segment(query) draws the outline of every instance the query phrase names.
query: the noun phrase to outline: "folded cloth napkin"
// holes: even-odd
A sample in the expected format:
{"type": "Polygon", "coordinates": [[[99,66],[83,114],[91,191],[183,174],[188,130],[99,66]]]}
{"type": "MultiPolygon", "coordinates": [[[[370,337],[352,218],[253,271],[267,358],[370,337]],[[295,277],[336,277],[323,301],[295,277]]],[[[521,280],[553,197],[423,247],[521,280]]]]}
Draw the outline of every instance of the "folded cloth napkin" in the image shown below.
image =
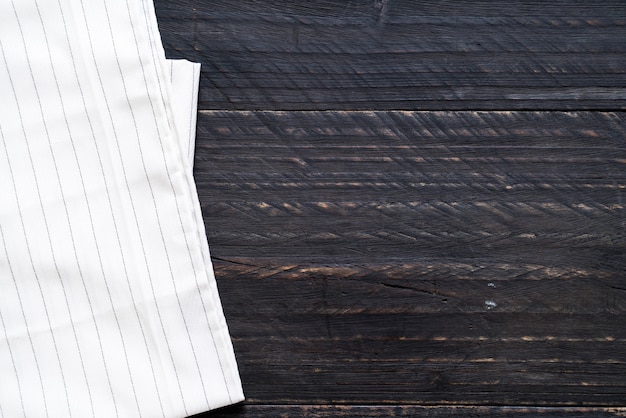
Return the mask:
{"type": "Polygon", "coordinates": [[[183,417],[244,400],[240,380],[212,269],[205,231],[191,169],[199,66],[185,61],[166,62],[150,0],[0,0],[0,417],[183,417]]]}

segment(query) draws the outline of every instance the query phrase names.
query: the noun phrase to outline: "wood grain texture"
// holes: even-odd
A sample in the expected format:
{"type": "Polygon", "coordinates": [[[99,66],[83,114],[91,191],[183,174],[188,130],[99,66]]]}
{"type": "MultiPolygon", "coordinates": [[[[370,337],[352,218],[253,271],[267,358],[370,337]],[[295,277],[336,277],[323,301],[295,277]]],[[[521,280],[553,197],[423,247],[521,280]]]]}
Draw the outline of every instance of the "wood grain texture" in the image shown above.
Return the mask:
{"type": "Polygon", "coordinates": [[[248,0],[190,1],[163,2],[159,8],[166,46],[173,56],[183,56],[204,62],[199,105],[205,109],[329,110],[382,109],[430,110],[435,109],[624,109],[626,93],[626,4],[622,1],[584,2],[496,1],[491,2],[457,1],[433,2],[398,0],[292,2],[248,0]]]}
{"type": "Polygon", "coordinates": [[[196,172],[207,228],[222,292],[235,302],[224,301],[250,403],[357,403],[527,405],[623,405],[626,388],[625,314],[626,308],[624,204],[626,145],[623,139],[626,120],[623,113],[573,112],[347,112],[201,111],[196,172]]]}
{"type": "Polygon", "coordinates": [[[245,404],[206,415],[229,417],[362,417],[411,416],[450,417],[626,417],[626,112],[626,4],[622,1],[421,1],[395,0],[298,2],[286,0],[155,1],[167,54],[203,63],[194,176],[197,183],[216,274],[247,397],[245,404]]]}
{"type": "Polygon", "coordinates": [[[623,139],[626,122],[623,113],[484,112],[239,112],[202,111],[199,120],[196,178],[204,208],[210,238],[216,256],[334,257],[365,261],[414,258],[495,259],[532,265],[540,258],[557,267],[573,262],[592,263],[623,259],[625,210],[622,197],[625,182],[626,146],[623,139]]]}
{"type": "Polygon", "coordinates": [[[267,406],[247,405],[242,407],[231,408],[211,414],[200,415],[196,417],[238,417],[245,413],[245,416],[254,417],[346,417],[378,418],[387,417],[425,417],[470,418],[474,417],[497,418],[505,417],[524,418],[606,418],[623,417],[626,413],[625,409],[617,408],[563,408],[529,407],[513,407],[445,406],[441,407],[407,406],[321,406],[315,405],[293,406],[267,406]]]}

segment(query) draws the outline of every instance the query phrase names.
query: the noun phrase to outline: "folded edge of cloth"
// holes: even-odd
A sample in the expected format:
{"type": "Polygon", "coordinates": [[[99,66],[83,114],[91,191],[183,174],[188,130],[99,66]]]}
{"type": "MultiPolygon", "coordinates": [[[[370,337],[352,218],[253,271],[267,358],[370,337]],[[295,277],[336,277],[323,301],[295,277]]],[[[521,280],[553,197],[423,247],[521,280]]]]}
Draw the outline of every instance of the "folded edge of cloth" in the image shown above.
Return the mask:
{"type": "Polygon", "coordinates": [[[195,152],[195,137],[197,117],[197,103],[201,64],[180,59],[176,60],[168,58],[167,63],[169,71],[169,81],[172,87],[171,107],[177,129],[182,152],[186,152],[189,166],[193,167],[195,152]]]}

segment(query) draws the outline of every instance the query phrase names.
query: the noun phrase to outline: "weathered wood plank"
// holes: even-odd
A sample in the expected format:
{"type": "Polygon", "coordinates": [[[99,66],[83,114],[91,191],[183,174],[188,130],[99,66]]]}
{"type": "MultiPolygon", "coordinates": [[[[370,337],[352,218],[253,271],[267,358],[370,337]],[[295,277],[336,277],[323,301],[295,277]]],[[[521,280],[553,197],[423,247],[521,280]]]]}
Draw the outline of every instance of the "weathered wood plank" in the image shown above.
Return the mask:
{"type": "Polygon", "coordinates": [[[448,13],[453,16],[498,18],[505,17],[537,17],[556,18],[564,16],[576,16],[597,19],[604,16],[620,16],[625,12],[623,3],[616,1],[604,1],[601,5],[587,1],[574,2],[567,0],[555,0],[547,4],[540,0],[525,0],[514,2],[506,0],[446,0],[435,3],[425,0],[405,0],[361,1],[343,2],[335,0],[318,0],[308,3],[285,0],[243,0],[235,3],[231,0],[214,0],[210,2],[194,0],[156,0],[161,17],[170,17],[189,18],[196,15],[203,16],[228,15],[234,20],[243,14],[248,17],[253,13],[258,13],[259,18],[270,16],[295,16],[339,17],[348,18],[352,16],[361,17],[379,16],[382,12],[387,16],[436,16],[448,13]]]}
{"type": "MultiPolygon", "coordinates": [[[[589,404],[624,405],[626,363],[623,292],[623,272],[613,272],[613,277],[583,276],[591,272],[571,272],[571,276],[557,269],[529,269],[529,276],[520,273],[521,266],[511,267],[513,274],[501,265],[501,281],[489,281],[492,277],[479,266],[456,266],[441,260],[439,276],[421,277],[407,273],[407,265],[373,267],[324,265],[319,261],[299,266],[292,260],[237,259],[230,262],[215,259],[215,266],[241,369],[249,401],[290,403],[325,402],[372,403],[388,402],[425,404],[464,403],[495,405],[589,404]]],[[[434,267],[423,265],[423,272],[434,267]]]]}
{"type": "Polygon", "coordinates": [[[345,112],[201,111],[196,174],[217,275],[250,403],[357,403],[523,405],[624,405],[626,282],[626,238],[623,190],[626,186],[626,120],[623,112],[445,112],[359,111],[345,112]]]}
{"type": "Polygon", "coordinates": [[[623,109],[626,96],[626,6],[622,1],[605,2],[600,6],[588,3],[522,1],[512,5],[508,2],[443,2],[434,7],[427,2],[391,1],[345,2],[238,1],[209,2],[156,2],[166,48],[171,56],[182,56],[203,62],[203,80],[200,93],[200,107],[206,109],[501,109],[623,109]]]}
{"type": "Polygon", "coordinates": [[[623,315],[533,315],[516,314],[434,315],[382,314],[348,315],[332,311],[323,315],[301,315],[297,314],[269,315],[255,311],[263,303],[279,305],[280,301],[270,301],[266,293],[261,293],[256,304],[247,304],[248,315],[228,314],[249,403],[299,403],[310,402],[428,404],[464,403],[495,405],[586,405],[623,405],[625,363],[623,357],[624,336],[613,337],[623,328],[623,315]],[[247,332],[239,327],[245,325],[249,337],[236,336],[247,332]]]}
{"type": "Polygon", "coordinates": [[[205,417],[234,417],[238,416],[255,417],[309,417],[313,418],[322,417],[357,417],[362,418],[397,417],[428,417],[437,418],[441,417],[452,418],[482,417],[487,418],[513,417],[518,418],[563,418],[598,418],[623,417],[626,413],[623,408],[597,408],[555,407],[496,407],[474,406],[388,406],[384,405],[362,406],[316,405],[289,406],[285,405],[266,406],[260,405],[246,405],[226,409],[209,414],[196,416],[196,418],[205,417]]]}
{"type": "MultiPolygon", "coordinates": [[[[274,303],[254,308],[257,314],[282,315],[288,312],[295,314],[363,314],[381,315],[385,314],[468,313],[500,312],[530,314],[625,314],[626,310],[626,288],[622,271],[605,268],[582,269],[572,260],[572,266],[558,268],[539,259],[533,266],[519,263],[499,264],[486,260],[468,260],[466,264],[443,258],[418,260],[414,258],[398,259],[379,264],[372,262],[367,264],[327,262],[320,260],[304,260],[300,263],[294,258],[271,260],[261,258],[220,260],[216,265],[219,274],[234,281],[238,287],[226,286],[232,296],[240,301],[264,296],[274,303]],[[271,295],[279,295],[280,302],[271,300],[271,295]]],[[[232,308],[231,315],[244,315],[249,304],[242,304],[242,309],[232,308]]]]}
{"type": "Polygon", "coordinates": [[[626,121],[622,113],[454,112],[221,112],[201,112],[197,155],[198,165],[195,172],[214,255],[221,257],[322,257],[339,262],[350,257],[356,264],[388,259],[471,260],[494,260],[510,266],[518,264],[586,268],[607,265],[614,269],[624,266],[626,208],[624,202],[626,147],[624,140],[626,121]]]}
{"type": "MultiPolygon", "coordinates": [[[[527,314],[425,315],[342,314],[334,311],[324,315],[284,314],[280,316],[254,313],[258,304],[248,304],[249,315],[231,315],[231,328],[249,403],[359,403],[438,404],[531,405],[623,405],[625,363],[622,355],[623,335],[614,341],[612,335],[596,341],[588,334],[599,335],[593,326],[598,322],[600,330],[620,333],[624,316],[540,315],[527,314]],[[240,338],[238,324],[245,324],[256,337],[240,338]],[[537,330],[529,330],[529,323],[537,320],[537,330]],[[530,331],[542,336],[520,335],[530,331]],[[561,330],[568,325],[574,325],[570,331],[561,330]],[[449,326],[449,322],[459,322],[463,325],[449,326]],[[484,335],[471,329],[482,328],[484,335]]],[[[258,296],[260,300],[270,304],[265,293],[258,296]]]]}

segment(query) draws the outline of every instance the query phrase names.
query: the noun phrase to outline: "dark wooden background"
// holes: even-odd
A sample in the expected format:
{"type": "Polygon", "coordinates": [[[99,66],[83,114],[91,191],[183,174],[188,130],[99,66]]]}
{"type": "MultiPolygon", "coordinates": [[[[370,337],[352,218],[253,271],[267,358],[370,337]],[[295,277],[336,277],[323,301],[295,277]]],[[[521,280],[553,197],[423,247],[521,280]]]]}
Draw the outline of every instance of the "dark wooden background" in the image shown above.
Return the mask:
{"type": "Polygon", "coordinates": [[[231,330],[247,400],[244,404],[206,415],[216,417],[377,417],[400,416],[463,417],[626,417],[626,2],[553,0],[418,1],[398,0],[156,0],[157,13],[168,56],[202,62],[195,174],[225,313],[231,330]]]}

